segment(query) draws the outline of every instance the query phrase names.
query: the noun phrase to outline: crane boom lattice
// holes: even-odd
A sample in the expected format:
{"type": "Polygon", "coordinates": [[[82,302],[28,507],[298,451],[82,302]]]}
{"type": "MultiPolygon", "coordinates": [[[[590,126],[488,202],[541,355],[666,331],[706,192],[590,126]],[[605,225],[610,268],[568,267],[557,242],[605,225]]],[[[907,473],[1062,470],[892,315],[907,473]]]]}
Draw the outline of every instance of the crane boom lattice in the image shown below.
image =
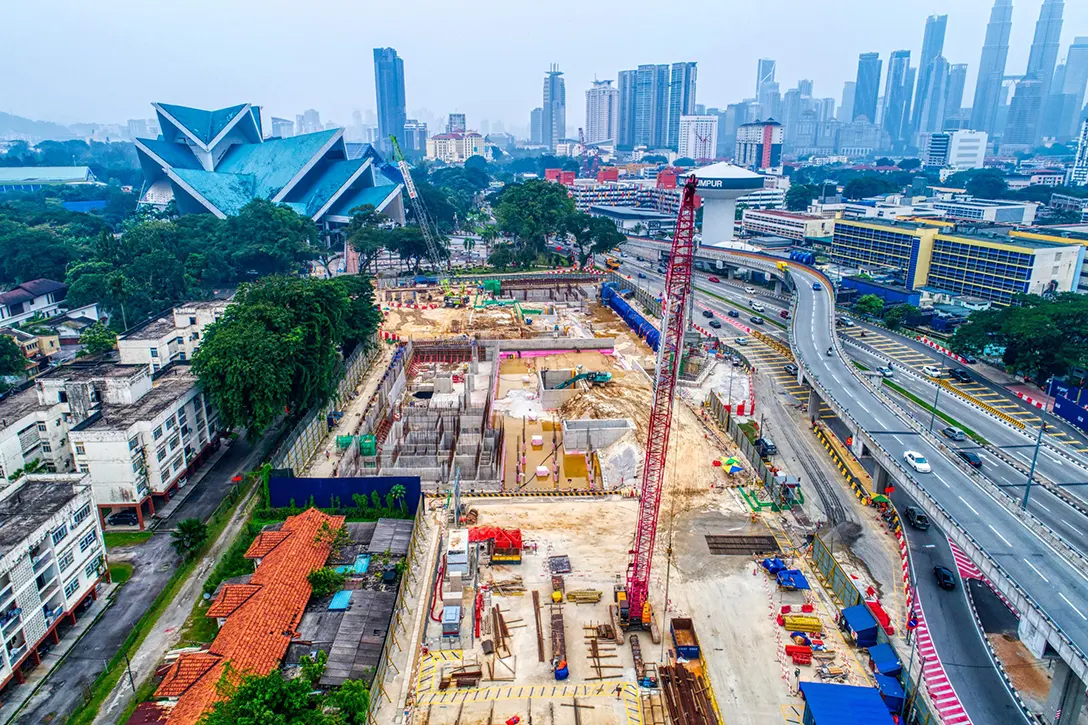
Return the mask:
{"type": "Polygon", "coordinates": [[[643,472],[633,557],[629,568],[626,589],[631,620],[640,619],[644,625],[649,626],[650,610],[648,606],[651,567],[663,487],[676,385],[680,370],[689,299],[692,291],[692,266],[695,249],[694,243],[696,180],[693,175],[685,184],[665,282],[663,305],[662,333],[658,347],[653,398],[643,472]]]}
{"type": "Polygon", "coordinates": [[[424,239],[428,257],[435,269],[440,282],[444,281],[447,275],[443,274],[446,270],[439,251],[437,237],[422,198],[419,194],[410,173],[409,167],[395,136],[391,136],[395,159],[398,168],[401,173],[409,198],[410,204],[416,217],[424,239]]]}

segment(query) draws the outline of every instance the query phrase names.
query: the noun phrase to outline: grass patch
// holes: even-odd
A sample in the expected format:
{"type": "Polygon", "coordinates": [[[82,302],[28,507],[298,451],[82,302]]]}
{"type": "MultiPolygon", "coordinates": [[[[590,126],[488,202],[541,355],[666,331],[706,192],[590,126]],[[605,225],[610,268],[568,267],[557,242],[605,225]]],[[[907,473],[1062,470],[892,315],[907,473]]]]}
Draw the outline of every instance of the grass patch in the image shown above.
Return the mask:
{"type": "Polygon", "coordinates": [[[109,564],[110,579],[114,583],[120,585],[125,583],[130,579],[135,567],[133,564],[126,562],[113,562],[109,564]]]}
{"type": "Polygon", "coordinates": [[[137,531],[135,532],[105,532],[103,536],[106,547],[111,548],[136,545],[146,542],[154,534],[150,531],[137,531]]]}
{"type": "MultiPolygon", "coordinates": [[[[950,425],[959,428],[969,437],[980,445],[984,446],[988,445],[988,441],[979,434],[959,421],[943,412],[938,409],[936,412],[936,417],[950,425]]],[[[884,378],[883,383],[900,395],[911,401],[931,414],[934,410],[933,405],[922,400],[899,385],[884,378]]]]}
{"type": "Polygon", "coordinates": [[[868,371],[871,369],[870,368],[863,364],[855,360],[856,361],[852,361],[856,368],[857,368],[863,371],[868,371]]]}
{"type": "Polygon", "coordinates": [[[87,701],[68,718],[67,725],[91,725],[97,716],[102,704],[126,672],[124,664],[126,656],[141,645],[162,613],[178,594],[185,581],[192,574],[200,560],[220,535],[246,494],[259,478],[253,475],[246,475],[242,485],[225,499],[208,520],[208,538],[206,544],[188,560],[180,565],[148,609],[135,625],[117,653],[91,685],[87,701]]]}
{"type": "Polygon", "coordinates": [[[738,304],[729,299],[704,288],[698,288],[698,291],[708,295],[729,305],[740,310],[762,317],[765,321],[784,330],[787,329],[787,325],[782,322],[776,317],[771,317],[765,312],[760,312],[746,306],[738,304]]]}

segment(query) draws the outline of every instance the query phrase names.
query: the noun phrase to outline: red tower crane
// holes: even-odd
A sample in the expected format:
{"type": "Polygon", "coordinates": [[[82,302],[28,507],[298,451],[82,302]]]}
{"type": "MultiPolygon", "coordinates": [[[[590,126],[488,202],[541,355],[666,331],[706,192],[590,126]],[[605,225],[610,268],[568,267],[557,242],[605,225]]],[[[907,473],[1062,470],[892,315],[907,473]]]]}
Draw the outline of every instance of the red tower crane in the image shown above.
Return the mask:
{"type": "Polygon", "coordinates": [[[689,301],[692,291],[692,266],[695,249],[694,242],[696,199],[696,178],[692,175],[684,186],[663,293],[663,318],[657,356],[653,399],[643,471],[635,544],[628,569],[625,592],[626,602],[620,597],[620,622],[626,626],[648,628],[652,621],[652,612],[649,602],[650,573],[663,488],[676,383],[680,370],[689,301]]]}

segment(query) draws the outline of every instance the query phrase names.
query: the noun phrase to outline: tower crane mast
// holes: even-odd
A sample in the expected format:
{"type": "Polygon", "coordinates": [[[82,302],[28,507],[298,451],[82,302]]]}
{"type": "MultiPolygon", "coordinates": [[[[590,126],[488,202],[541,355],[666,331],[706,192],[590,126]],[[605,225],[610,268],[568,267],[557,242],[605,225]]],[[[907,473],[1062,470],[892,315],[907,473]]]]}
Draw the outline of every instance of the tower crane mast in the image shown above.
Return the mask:
{"type": "Polygon", "coordinates": [[[390,136],[394,152],[396,164],[401,173],[409,197],[409,201],[418,222],[424,239],[428,257],[435,269],[440,284],[448,285],[448,268],[442,264],[442,258],[439,251],[437,236],[423,201],[412,179],[409,167],[395,136],[390,136]]]}
{"type": "Polygon", "coordinates": [[[676,384],[680,371],[689,300],[692,293],[692,272],[694,252],[696,178],[692,175],[684,186],[665,282],[663,297],[662,333],[657,353],[653,398],[642,478],[634,547],[628,569],[625,590],[626,606],[620,601],[620,623],[632,628],[649,628],[652,621],[652,610],[649,604],[650,574],[662,496],[676,384]]]}

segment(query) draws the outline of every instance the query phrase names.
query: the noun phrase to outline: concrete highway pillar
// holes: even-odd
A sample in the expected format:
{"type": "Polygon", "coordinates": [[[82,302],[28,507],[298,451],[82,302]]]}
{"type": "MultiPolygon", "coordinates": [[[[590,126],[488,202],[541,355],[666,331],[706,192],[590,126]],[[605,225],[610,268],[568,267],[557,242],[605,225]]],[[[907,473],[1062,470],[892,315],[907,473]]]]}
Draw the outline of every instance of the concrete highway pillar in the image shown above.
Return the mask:
{"type": "Polygon", "coordinates": [[[810,388],[807,408],[811,423],[813,423],[820,418],[820,407],[822,402],[815,388],[810,388]]]}
{"type": "Polygon", "coordinates": [[[1054,665],[1052,683],[1048,696],[1046,708],[1046,715],[1047,721],[1056,725],[1073,725],[1078,722],[1085,698],[1085,684],[1071,669],[1063,660],[1057,659],[1054,665]]]}
{"type": "Polygon", "coordinates": [[[852,431],[852,442],[850,448],[855,457],[860,460],[864,453],[864,444],[859,434],[859,431],[852,431]]]}
{"type": "Polygon", "coordinates": [[[737,273],[737,268],[733,267],[727,267],[726,270],[727,279],[731,280],[736,279],[737,273]]]}
{"type": "Polygon", "coordinates": [[[783,282],[779,279],[775,279],[775,285],[774,290],[776,294],[781,294],[783,290],[783,282]]]}
{"type": "Polygon", "coordinates": [[[873,483],[873,488],[874,492],[883,494],[888,485],[888,473],[883,467],[877,464],[872,477],[873,483]]]}

